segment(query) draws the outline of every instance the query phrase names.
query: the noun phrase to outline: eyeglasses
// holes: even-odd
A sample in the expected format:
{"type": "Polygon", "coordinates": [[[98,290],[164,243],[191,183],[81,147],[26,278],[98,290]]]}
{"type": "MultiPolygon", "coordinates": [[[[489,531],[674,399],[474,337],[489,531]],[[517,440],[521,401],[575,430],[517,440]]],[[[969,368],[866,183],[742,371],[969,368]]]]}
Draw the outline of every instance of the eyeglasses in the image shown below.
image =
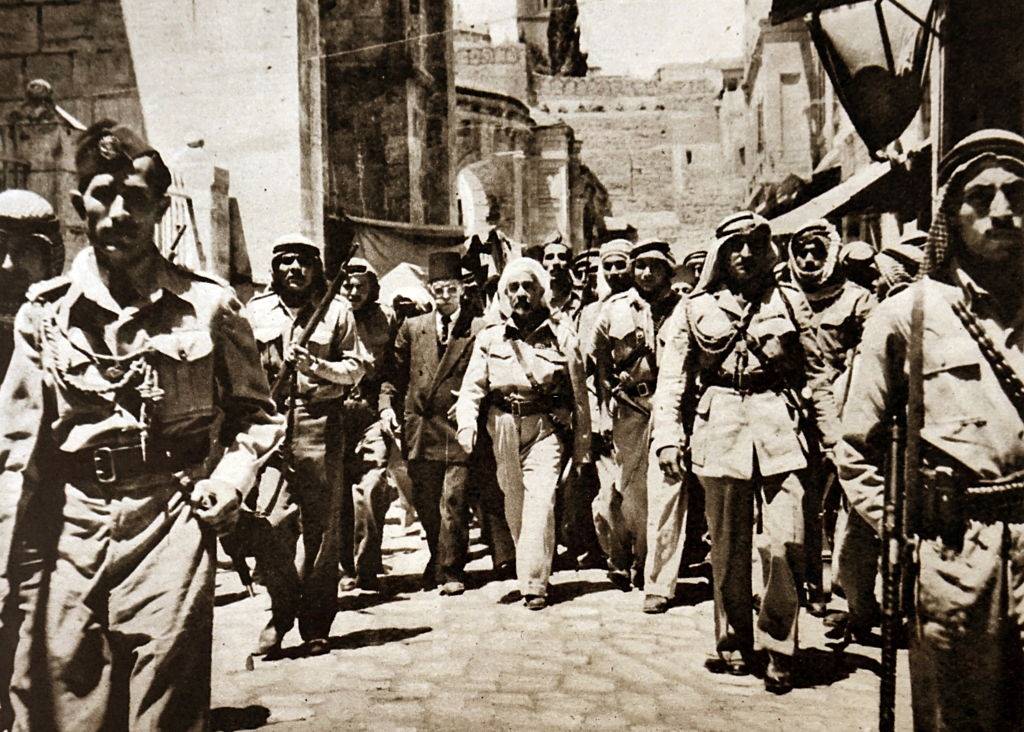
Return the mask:
{"type": "Polygon", "coordinates": [[[449,296],[461,294],[463,287],[462,283],[452,282],[448,283],[441,282],[431,284],[429,287],[430,292],[436,296],[449,296]]]}

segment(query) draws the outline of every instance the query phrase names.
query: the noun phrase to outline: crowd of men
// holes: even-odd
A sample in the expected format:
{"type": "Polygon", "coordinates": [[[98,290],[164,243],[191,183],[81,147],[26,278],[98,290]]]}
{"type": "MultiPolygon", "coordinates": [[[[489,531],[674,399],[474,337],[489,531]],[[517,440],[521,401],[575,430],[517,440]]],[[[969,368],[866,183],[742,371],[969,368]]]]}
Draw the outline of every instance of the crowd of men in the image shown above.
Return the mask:
{"type": "Polygon", "coordinates": [[[216,537],[244,576],[254,571],[271,598],[271,614],[254,653],[273,655],[296,623],[308,654],[327,654],[339,591],[381,590],[383,525],[394,485],[420,520],[429,552],[421,587],[450,597],[465,593],[470,527],[475,513],[491,555],[494,580],[515,580],[525,608],[547,607],[553,570],[602,567],[615,587],[643,591],[642,612],[663,613],[672,605],[681,568],[710,557],[717,656],[726,673],[762,675],[767,689],[782,694],[792,688],[801,607],[821,617],[828,599],[822,571],[823,539],[833,545],[834,585],[848,600],[847,637],[863,641],[880,620],[876,586],[892,418],[906,404],[907,459],[925,495],[916,534],[916,588],[909,635],[915,725],[923,729],[1015,727],[1022,703],[1021,587],[1024,558],[1024,343],[1020,330],[1024,257],[1024,139],[1002,131],[978,132],[957,145],[938,168],[941,200],[928,236],[913,229],[882,249],[843,240],[829,221],[811,221],[790,237],[773,237],[769,222],[753,212],[737,212],[717,226],[714,244],[677,263],[668,242],[614,240],[576,256],[559,236],[524,252],[495,231],[460,251],[431,254],[425,277],[433,305],[424,313],[380,301],[379,274],[367,260],[350,256],[330,284],[316,243],[299,234],[282,236],[273,246],[270,287],[243,305],[225,282],[169,263],[154,244],[153,231],[168,206],[169,171],[158,153],[123,126],[101,121],[83,134],[76,157],[78,186],[70,195],[90,238],[64,276],[61,232],[50,203],[27,190],[0,192],[4,380],[0,395],[0,564],[3,571],[0,653],[5,727],[33,729],[201,728],[208,722],[216,537]],[[758,603],[751,589],[755,543],[764,580],[758,603]]]}

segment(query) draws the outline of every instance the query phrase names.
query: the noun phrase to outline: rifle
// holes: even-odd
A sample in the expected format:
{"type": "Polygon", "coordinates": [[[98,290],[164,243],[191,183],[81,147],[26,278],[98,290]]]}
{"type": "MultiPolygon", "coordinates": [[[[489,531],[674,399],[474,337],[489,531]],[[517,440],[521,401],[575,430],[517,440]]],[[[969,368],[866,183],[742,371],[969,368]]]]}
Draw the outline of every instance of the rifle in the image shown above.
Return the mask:
{"type": "Polygon", "coordinates": [[[920,472],[920,436],[924,418],[923,379],[923,296],[919,290],[913,301],[908,350],[893,333],[886,343],[887,359],[892,372],[890,382],[894,386],[889,407],[890,431],[885,488],[885,499],[881,532],[882,554],[882,635],[879,722],[880,732],[892,732],[895,726],[895,701],[897,670],[897,656],[903,622],[907,616],[912,595],[913,561],[916,538],[920,531],[922,500],[920,472]],[[905,354],[909,377],[904,385],[902,370],[905,354]]]}

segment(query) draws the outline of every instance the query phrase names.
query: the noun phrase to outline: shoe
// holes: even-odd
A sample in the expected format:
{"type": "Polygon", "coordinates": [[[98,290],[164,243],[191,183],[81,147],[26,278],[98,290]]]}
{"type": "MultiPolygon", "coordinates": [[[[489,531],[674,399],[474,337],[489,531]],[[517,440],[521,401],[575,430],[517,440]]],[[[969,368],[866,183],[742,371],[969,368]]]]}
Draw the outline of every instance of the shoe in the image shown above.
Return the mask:
{"type": "Polygon", "coordinates": [[[279,619],[272,618],[261,632],[258,639],[257,646],[253,653],[254,656],[262,656],[273,655],[280,651],[283,640],[287,633],[292,628],[292,622],[283,621],[279,619]]]}
{"type": "Polygon", "coordinates": [[[524,596],[524,604],[527,609],[534,611],[538,611],[544,609],[547,605],[547,600],[545,596],[530,595],[524,596]]]}
{"type": "Polygon", "coordinates": [[[369,575],[360,577],[356,580],[355,585],[356,588],[367,591],[378,592],[381,586],[378,576],[374,575],[369,575]]]}
{"type": "Polygon", "coordinates": [[[601,553],[593,551],[589,551],[577,559],[576,568],[579,571],[590,569],[607,569],[608,566],[607,561],[601,553]]]}
{"type": "Polygon", "coordinates": [[[434,576],[424,575],[421,580],[421,589],[424,591],[430,591],[434,589],[438,586],[438,582],[434,576]]]}
{"type": "Polygon", "coordinates": [[[769,652],[769,659],[764,678],[766,691],[775,694],[785,694],[793,689],[791,666],[792,660],[789,656],[769,652]]]}
{"type": "Polygon", "coordinates": [[[751,672],[751,665],[748,659],[749,654],[746,654],[739,651],[725,651],[720,654],[722,660],[725,665],[725,670],[729,675],[738,676],[749,675],[751,672]]]}
{"type": "Polygon", "coordinates": [[[354,591],[358,586],[357,578],[346,576],[340,579],[338,586],[338,591],[341,593],[354,591]]]}
{"type": "Polygon", "coordinates": [[[455,596],[462,595],[466,590],[464,583],[457,581],[448,581],[443,584],[440,589],[440,594],[444,596],[455,596]]]}
{"type": "Polygon", "coordinates": [[[629,576],[626,572],[617,570],[607,570],[607,579],[618,589],[623,592],[628,592],[631,590],[632,586],[629,576]]]}
{"type": "Polygon", "coordinates": [[[515,560],[509,560],[496,565],[492,571],[494,581],[502,581],[516,578],[515,564],[515,560]]]}
{"type": "Polygon", "coordinates": [[[327,654],[330,652],[330,642],[325,638],[317,638],[306,642],[306,656],[319,656],[327,654]]]}
{"type": "Polygon", "coordinates": [[[670,599],[656,595],[646,595],[644,599],[643,608],[643,612],[647,614],[664,614],[668,609],[670,599]]]}

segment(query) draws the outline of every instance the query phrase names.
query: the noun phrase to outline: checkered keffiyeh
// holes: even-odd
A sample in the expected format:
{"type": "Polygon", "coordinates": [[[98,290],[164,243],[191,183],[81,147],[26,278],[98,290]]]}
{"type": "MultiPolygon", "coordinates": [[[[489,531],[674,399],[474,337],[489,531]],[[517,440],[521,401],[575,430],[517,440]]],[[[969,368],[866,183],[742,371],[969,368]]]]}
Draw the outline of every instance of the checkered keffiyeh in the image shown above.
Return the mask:
{"type": "Polygon", "coordinates": [[[939,185],[936,210],[929,232],[923,263],[917,278],[928,276],[934,279],[943,278],[958,237],[957,220],[957,209],[962,199],[962,190],[969,172],[982,162],[991,161],[1005,161],[1018,168],[1024,166],[1024,137],[1004,130],[989,129],[976,132],[963,139],[948,153],[939,166],[939,185]]]}

